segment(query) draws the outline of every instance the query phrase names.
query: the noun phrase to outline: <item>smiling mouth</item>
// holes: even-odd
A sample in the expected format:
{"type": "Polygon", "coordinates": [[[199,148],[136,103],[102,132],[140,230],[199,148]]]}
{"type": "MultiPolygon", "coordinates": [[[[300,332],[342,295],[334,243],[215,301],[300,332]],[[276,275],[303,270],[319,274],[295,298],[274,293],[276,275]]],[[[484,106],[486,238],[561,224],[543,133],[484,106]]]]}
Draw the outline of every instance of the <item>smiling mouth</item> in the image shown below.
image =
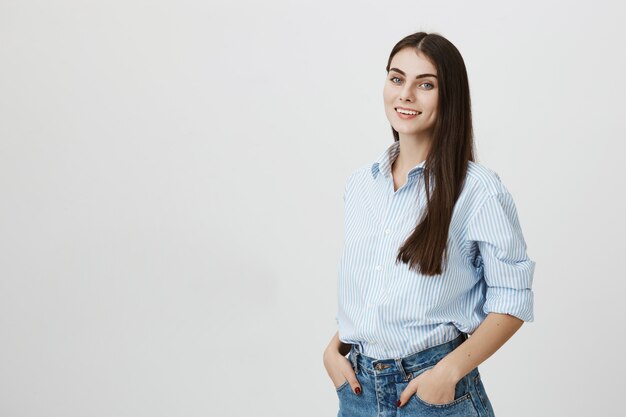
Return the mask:
{"type": "Polygon", "coordinates": [[[422,113],[423,112],[416,111],[412,111],[396,108],[395,107],[395,111],[399,114],[405,116],[416,116],[422,113]]]}

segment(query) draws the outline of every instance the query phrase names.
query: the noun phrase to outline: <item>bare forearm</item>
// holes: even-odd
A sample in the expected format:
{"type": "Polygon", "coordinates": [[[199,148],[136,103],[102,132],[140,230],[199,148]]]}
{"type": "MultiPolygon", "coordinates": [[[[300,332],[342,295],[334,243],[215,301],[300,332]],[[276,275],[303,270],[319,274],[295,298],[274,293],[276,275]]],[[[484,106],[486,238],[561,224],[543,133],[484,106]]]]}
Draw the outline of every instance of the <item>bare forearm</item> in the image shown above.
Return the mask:
{"type": "Polygon", "coordinates": [[[507,314],[493,313],[489,313],[485,319],[468,339],[447,355],[433,368],[444,373],[456,383],[468,373],[488,358],[500,348],[523,324],[523,320],[507,314]]]}
{"type": "Polygon", "coordinates": [[[326,352],[332,351],[333,352],[338,352],[345,357],[349,352],[351,348],[350,344],[343,343],[339,338],[339,332],[337,331],[331,340],[325,351],[326,352]]]}

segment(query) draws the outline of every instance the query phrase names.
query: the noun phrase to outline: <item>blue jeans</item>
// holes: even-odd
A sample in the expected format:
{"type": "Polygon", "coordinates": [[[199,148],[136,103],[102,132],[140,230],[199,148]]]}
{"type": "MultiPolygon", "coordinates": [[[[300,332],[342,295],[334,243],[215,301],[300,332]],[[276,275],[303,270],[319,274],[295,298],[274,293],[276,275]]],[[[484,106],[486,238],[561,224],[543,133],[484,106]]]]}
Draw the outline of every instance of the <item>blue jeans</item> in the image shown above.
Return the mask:
{"type": "Polygon", "coordinates": [[[467,334],[461,333],[458,337],[449,342],[431,347],[403,358],[379,360],[362,355],[357,345],[353,345],[348,356],[361,387],[361,395],[355,394],[347,380],[340,387],[336,388],[339,401],[338,417],[389,417],[414,416],[481,417],[495,417],[493,409],[484,387],[477,366],[457,383],[455,390],[455,399],[451,402],[443,404],[431,404],[423,400],[414,393],[408,402],[400,408],[396,407],[396,402],[411,380],[430,368],[467,339],[467,334]]]}

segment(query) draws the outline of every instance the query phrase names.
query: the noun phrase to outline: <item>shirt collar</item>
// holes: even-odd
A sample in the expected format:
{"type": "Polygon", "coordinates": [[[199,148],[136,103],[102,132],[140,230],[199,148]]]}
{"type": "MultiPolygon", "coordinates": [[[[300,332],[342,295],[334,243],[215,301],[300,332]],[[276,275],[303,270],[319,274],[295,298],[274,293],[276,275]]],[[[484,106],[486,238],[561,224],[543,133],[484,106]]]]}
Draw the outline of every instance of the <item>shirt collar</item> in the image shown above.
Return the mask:
{"type": "MultiPolygon", "coordinates": [[[[380,155],[371,166],[371,172],[374,179],[377,177],[378,172],[382,172],[385,177],[391,177],[391,168],[393,163],[399,154],[400,150],[400,141],[395,141],[384,151],[380,155]]],[[[415,172],[421,171],[424,167],[425,161],[422,161],[410,170],[406,175],[410,176],[415,172]]]]}

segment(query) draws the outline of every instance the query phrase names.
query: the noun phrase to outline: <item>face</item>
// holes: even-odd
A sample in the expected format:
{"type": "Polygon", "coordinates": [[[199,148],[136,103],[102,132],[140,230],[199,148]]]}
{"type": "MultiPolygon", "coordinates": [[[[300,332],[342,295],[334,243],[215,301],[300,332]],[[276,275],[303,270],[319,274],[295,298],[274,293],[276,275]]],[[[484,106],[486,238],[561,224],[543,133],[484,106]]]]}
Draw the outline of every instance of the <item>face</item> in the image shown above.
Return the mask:
{"type": "Polygon", "coordinates": [[[386,79],[383,94],[386,115],[393,128],[398,132],[401,137],[430,140],[437,116],[438,88],[437,72],[434,66],[421,52],[416,52],[413,47],[400,50],[392,59],[390,66],[390,70],[386,79]],[[398,107],[416,111],[418,115],[409,115],[401,114],[397,111],[398,107]]]}

